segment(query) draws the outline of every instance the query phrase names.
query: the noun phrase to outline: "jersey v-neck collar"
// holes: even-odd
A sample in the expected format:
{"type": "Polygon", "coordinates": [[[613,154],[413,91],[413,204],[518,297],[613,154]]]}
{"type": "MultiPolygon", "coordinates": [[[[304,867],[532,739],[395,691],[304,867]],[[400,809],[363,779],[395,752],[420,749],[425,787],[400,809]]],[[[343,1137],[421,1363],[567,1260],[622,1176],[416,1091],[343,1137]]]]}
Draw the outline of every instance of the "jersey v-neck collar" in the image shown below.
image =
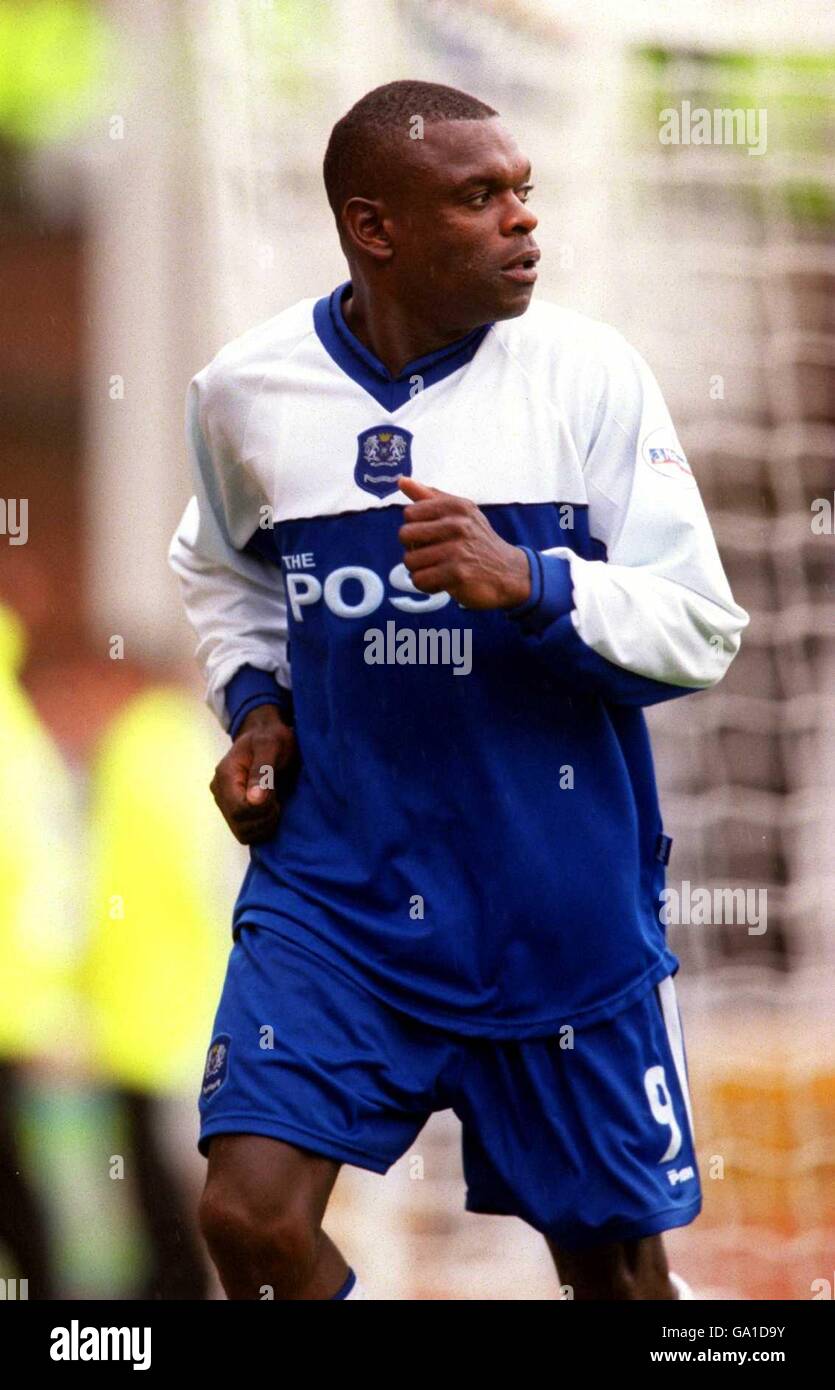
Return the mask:
{"type": "Polygon", "coordinates": [[[315,330],[324,348],[340,368],[391,414],[415,395],[414,376],[421,377],[421,390],[439,382],[472,360],[492,324],[483,325],[456,341],[406,364],[397,376],[392,376],[385,366],[356,336],[348,326],[342,313],[342,300],[351,287],[351,280],[341,284],[329,295],[318,300],[314,306],[313,314],[315,330]]]}

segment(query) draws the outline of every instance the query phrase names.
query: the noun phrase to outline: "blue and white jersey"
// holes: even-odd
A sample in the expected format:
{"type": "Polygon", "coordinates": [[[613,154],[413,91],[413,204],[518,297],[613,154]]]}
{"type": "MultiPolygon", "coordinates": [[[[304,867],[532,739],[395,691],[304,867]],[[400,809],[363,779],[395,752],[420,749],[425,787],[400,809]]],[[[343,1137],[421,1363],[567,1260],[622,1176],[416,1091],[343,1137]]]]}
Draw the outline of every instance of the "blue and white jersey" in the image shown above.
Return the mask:
{"type": "Polygon", "coordinates": [[[386,1002],[426,1022],[469,1035],[528,1038],[613,1016],[678,967],[658,917],[667,851],[642,707],[716,684],[737,652],[748,616],[733,600],[697,487],[656,382],[641,356],[612,328],[549,303],[534,302],[523,316],[478,329],[459,342],[407,365],[396,379],[353,335],[341,314],[346,284],[322,299],[303,301],[224,347],[188,388],[187,433],[195,489],[169,550],[197,641],[208,704],[233,736],[249,709],[268,700],[293,706],[302,766],[273,840],[253,847],[233,923],[258,922],[331,962],[386,1002]],[[401,473],[477,503],[501,537],[528,550],[532,597],[519,611],[469,611],[445,594],[423,595],[412,585],[397,535],[406,499],[395,483],[401,473]]]}

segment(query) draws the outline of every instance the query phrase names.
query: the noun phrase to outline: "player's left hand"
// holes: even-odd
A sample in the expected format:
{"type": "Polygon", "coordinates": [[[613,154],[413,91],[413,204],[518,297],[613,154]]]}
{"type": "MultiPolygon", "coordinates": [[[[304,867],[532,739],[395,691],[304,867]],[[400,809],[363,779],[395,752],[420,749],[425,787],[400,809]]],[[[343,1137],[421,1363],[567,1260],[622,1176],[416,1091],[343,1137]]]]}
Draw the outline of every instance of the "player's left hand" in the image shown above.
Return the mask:
{"type": "Polygon", "coordinates": [[[530,597],[530,572],[527,558],[521,548],[503,541],[490,525],[484,514],[472,501],[424,485],[409,477],[400,477],[398,486],[413,502],[403,509],[404,521],[397,534],[405,549],[404,563],[416,588],[426,593],[447,592],[467,609],[511,608],[530,597]]]}

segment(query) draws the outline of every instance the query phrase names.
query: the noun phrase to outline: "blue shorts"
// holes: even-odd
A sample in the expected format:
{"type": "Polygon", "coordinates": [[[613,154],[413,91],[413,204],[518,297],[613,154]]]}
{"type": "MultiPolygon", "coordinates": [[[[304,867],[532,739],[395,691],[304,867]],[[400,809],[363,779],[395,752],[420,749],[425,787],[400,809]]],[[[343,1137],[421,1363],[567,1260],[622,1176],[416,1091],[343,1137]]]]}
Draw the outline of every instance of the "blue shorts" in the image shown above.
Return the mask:
{"type": "Polygon", "coordinates": [[[226,1133],[260,1134],[382,1174],[411,1147],[432,1112],[451,1108],[461,1120],[467,1210],[514,1215],[568,1249],[649,1235],[690,1223],[701,1211],[701,1189],[694,1148],[681,1025],[671,976],[609,1020],[535,1040],[496,1040],[461,1036],[429,1026],[395,1010],[318,957],[265,928],[244,925],[232,949],[201,1088],[199,1149],[206,1156],[212,1135],[226,1133]]]}

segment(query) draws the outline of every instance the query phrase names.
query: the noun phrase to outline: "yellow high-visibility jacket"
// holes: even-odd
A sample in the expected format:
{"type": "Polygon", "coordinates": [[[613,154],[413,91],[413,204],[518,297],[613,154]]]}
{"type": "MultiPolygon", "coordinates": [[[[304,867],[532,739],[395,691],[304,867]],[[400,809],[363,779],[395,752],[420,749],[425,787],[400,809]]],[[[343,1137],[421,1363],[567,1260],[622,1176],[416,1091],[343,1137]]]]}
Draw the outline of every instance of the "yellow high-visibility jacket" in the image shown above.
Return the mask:
{"type": "Polygon", "coordinates": [[[89,894],[91,917],[83,977],[90,1018],[92,1063],[99,1073],[124,1086],[159,1092],[198,1091],[231,939],[231,911],[246,862],[246,851],[234,840],[208,789],[215,765],[229,746],[198,697],[178,688],[159,686],[132,699],[107,730],[100,745],[91,775],[89,894]]]}
{"type": "Polygon", "coordinates": [[[79,814],[72,777],[57,747],[21,685],[19,675],[26,649],[26,635],[21,619],[9,608],[0,604],[0,1057],[22,1059],[48,1055],[65,1056],[78,1045],[78,1019],[73,977],[78,945],[78,860],[79,814]]]}

